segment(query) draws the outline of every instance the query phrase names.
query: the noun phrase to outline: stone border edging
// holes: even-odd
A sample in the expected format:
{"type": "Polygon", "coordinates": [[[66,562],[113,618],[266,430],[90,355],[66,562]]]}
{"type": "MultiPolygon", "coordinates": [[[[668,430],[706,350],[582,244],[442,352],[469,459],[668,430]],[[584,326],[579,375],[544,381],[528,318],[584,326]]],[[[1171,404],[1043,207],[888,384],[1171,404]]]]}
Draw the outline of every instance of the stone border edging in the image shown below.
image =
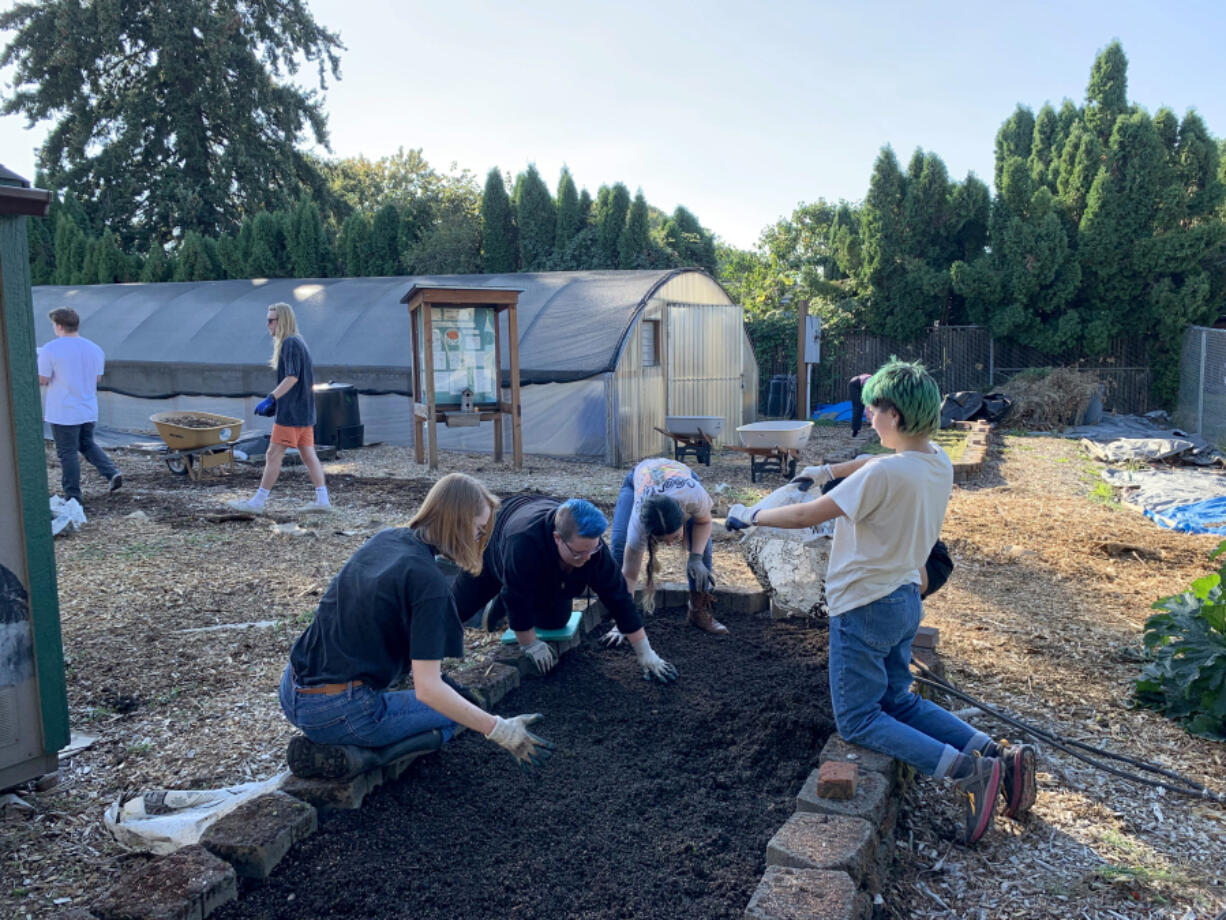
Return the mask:
{"type": "Polygon", "coordinates": [[[958,421],[953,423],[953,427],[968,432],[967,444],[959,461],[954,464],[954,483],[967,481],[976,477],[981,473],[987,458],[989,436],[994,426],[982,419],[971,422],[958,421]]]}
{"type": "MultiPolygon", "coordinates": [[[[366,795],[381,784],[399,779],[415,759],[434,751],[415,752],[346,781],[312,780],[289,776],[278,791],[248,801],[208,827],[200,842],[155,859],[123,875],[108,891],[85,908],[70,911],[75,920],[201,920],[219,907],[238,898],[238,877],[266,879],[295,843],[318,830],[318,817],[333,811],[360,809],[366,795]]],[[[513,647],[500,647],[491,663],[461,666],[451,675],[481,696],[488,711],[535,672],[527,657],[513,647]]],[[[731,586],[715,588],[720,613],[757,613],[770,609],[766,591],[731,586]]],[[[575,638],[553,643],[560,656],[576,648],[604,619],[605,611],[599,601],[593,601],[586,609],[575,638]]],[[[686,584],[664,583],[657,590],[657,608],[684,606],[689,598],[686,584]]]]}

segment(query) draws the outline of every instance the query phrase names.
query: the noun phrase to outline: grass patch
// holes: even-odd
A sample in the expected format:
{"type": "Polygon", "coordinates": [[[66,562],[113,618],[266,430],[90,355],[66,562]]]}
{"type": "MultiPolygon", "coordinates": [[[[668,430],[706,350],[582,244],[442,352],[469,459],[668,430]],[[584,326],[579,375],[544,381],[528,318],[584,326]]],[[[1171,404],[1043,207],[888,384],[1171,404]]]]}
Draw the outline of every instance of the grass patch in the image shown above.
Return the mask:
{"type": "Polygon", "coordinates": [[[1093,501],[1117,510],[1120,506],[1120,502],[1116,496],[1114,488],[1108,483],[1104,481],[1098,481],[1090,491],[1088,497],[1093,501]]]}

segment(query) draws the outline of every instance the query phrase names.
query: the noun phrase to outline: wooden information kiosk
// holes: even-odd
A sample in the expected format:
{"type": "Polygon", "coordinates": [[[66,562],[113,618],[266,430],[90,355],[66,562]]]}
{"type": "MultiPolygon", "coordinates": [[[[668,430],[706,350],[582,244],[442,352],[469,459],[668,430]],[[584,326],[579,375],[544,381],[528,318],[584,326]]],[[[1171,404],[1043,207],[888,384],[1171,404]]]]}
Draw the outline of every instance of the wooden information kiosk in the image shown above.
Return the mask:
{"type": "Polygon", "coordinates": [[[437,423],[466,428],[487,421],[494,421],[494,460],[503,460],[503,414],[511,418],[513,468],[522,469],[522,441],[516,308],[521,290],[501,288],[470,288],[414,285],[400,301],[408,305],[412,334],[414,441],[416,463],[426,463],[424,438],[429,430],[429,470],[438,469],[437,423]],[[502,400],[501,364],[503,349],[500,316],[504,311],[507,315],[510,402],[502,400]]]}

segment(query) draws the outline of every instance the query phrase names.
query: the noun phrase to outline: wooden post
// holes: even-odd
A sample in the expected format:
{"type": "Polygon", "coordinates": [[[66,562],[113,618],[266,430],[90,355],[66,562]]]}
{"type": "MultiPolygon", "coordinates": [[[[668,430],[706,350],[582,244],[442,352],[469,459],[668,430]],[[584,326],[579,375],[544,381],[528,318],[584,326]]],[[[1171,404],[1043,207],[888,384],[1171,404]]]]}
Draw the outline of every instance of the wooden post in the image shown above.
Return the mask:
{"type": "Polygon", "coordinates": [[[508,314],[508,333],[510,352],[511,395],[512,417],[512,444],[513,466],[517,471],[523,467],[519,365],[517,323],[517,308],[513,305],[508,314]]]}
{"type": "Polygon", "coordinates": [[[424,297],[421,305],[423,321],[423,351],[425,359],[425,376],[427,419],[427,426],[430,430],[429,457],[429,470],[436,471],[438,467],[438,459],[435,380],[434,376],[432,320],[431,313],[432,305],[424,297]]]}
{"type": "MultiPolygon", "coordinates": [[[[421,379],[422,369],[419,359],[421,355],[416,311],[410,307],[411,335],[413,362],[412,387],[411,385],[412,398],[411,407],[413,420],[415,451],[415,462],[420,465],[425,461],[423,438],[424,434],[424,424],[417,408],[421,401],[421,379]]],[[[420,305],[415,310],[423,309],[420,305]]]]}
{"type": "Polygon", "coordinates": [[[494,314],[495,336],[495,392],[496,412],[494,420],[494,462],[501,462],[503,457],[503,424],[501,382],[501,324],[499,315],[500,310],[495,307],[494,314]]]}
{"type": "Polygon", "coordinates": [[[807,330],[808,300],[796,299],[798,318],[796,393],[796,418],[801,421],[806,418],[806,414],[808,399],[805,354],[807,339],[807,330]]]}

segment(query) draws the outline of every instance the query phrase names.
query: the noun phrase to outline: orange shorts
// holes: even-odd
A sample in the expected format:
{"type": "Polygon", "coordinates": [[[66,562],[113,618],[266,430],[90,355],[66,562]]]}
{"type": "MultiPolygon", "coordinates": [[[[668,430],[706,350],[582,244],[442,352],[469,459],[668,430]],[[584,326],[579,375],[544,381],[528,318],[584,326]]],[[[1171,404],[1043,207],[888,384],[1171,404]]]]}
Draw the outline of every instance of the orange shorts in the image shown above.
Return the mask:
{"type": "Polygon", "coordinates": [[[271,439],[272,443],[299,449],[314,446],[314,440],[313,427],[284,426],[274,423],[271,439]]]}

